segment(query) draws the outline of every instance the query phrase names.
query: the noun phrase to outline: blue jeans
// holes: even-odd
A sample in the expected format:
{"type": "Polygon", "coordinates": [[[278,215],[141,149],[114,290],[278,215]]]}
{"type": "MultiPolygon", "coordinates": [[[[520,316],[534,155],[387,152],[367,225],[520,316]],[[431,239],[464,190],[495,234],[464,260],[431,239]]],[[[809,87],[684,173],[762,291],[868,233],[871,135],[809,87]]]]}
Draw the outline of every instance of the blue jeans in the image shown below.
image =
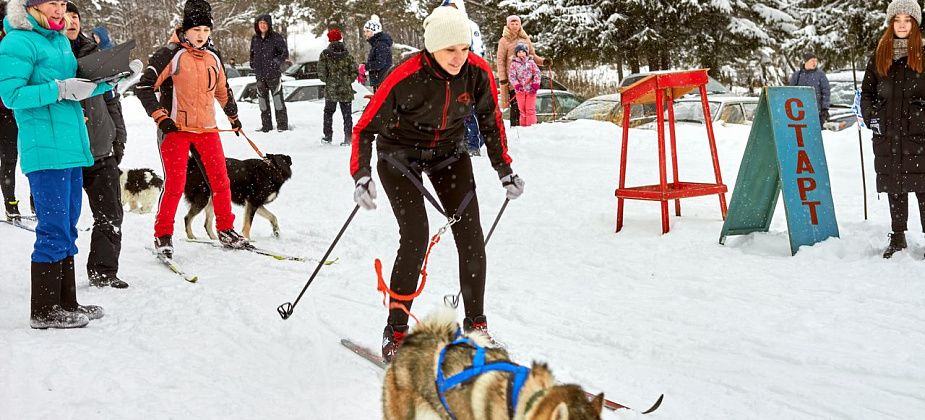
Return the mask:
{"type": "Polygon", "coordinates": [[[27,174],[30,184],[30,189],[35,201],[35,210],[37,218],[36,238],[31,261],[41,263],[53,263],[77,254],[76,240],[78,235],[77,224],[81,212],[82,196],[82,180],[83,168],[78,167],[68,169],[35,171],[27,174]]]}
{"type": "Polygon", "coordinates": [[[465,118],[464,123],[466,131],[467,146],[469,150],[479,150],[483,146],[485,142],[484,138],[481,134],[475,114],[474,107],[469,115],[465,118]]]}

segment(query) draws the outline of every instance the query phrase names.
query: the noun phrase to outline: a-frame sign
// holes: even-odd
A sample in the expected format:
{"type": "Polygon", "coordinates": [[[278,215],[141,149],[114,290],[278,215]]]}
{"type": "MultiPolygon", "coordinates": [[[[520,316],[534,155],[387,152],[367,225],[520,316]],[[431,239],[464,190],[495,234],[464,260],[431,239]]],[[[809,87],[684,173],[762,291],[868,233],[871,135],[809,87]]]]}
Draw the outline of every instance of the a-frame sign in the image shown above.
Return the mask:
{"type": "Polygon", "coordinates": [[[721,232],[720,243],[724,243],[727,236],[768,231],[779,195],[783,193],[791,253],[795,254],[800,246],[814,244],[831,237],[839,236],[825,154],[821,136],[821,127],[814,88],[804,87],[768,87],[763,90],[743,157],[725,221],[721,232]]]}

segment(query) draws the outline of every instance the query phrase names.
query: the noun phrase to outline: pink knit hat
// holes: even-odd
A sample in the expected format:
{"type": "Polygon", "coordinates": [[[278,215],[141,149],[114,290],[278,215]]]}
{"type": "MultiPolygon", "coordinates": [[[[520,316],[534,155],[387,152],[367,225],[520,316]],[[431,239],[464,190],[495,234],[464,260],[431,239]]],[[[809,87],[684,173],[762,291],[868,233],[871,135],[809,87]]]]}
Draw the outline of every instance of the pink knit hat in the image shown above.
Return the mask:
{"type": "Polygon", "coordinates": [[[514,21],[521,21],[520,17],[517,15],[511,15],[507,17],[506,22],[508,24],[509,24],[514,21]]]}

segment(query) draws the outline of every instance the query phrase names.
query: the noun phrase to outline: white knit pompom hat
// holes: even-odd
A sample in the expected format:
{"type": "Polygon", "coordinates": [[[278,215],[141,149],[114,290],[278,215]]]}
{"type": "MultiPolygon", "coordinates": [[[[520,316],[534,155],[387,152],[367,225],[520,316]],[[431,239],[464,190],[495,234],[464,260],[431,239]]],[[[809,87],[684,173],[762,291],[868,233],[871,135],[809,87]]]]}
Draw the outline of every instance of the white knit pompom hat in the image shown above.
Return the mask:
{"type": "Polygon", "coordinates": [[[897,15],[904,14],[910,15],[918,24],[922,24],[922,10],[918,0],[894,0],[889,5],[886,12],[887,16],[886,21],[888,25],[892,23],[892,19],[897,15]]]}
{"type": "Polygon", "coordinates": [[[427,51],[432,53],[454,45],[464,44],[471,45],[472,35],[469,20],[465,14],[456,8],[445,6],[441,6],[436,8],[424,21],[424,41],[427,51]]]}
{"type": "Polygon", "coordinates": [[[381,32],[383,28],[380,19],[378,15],[372,15],[370,20],[365,23],[364,28],[365,29],[370,31],[374,34],[381,32]]]}

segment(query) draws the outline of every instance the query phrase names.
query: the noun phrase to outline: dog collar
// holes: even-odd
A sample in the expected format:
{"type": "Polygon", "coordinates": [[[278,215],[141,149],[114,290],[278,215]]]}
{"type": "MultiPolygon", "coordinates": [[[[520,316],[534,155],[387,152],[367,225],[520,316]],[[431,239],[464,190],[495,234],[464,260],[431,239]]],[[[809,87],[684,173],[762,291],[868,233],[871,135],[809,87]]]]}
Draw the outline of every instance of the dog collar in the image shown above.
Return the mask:
{"type": "Polygon", "coordinates": [[[485,373],[493,371],[507,372],[513,374],[510,386],[508,411],[511,419],[513,418],[517,406],[519,395],[530,372],[529,368],[505,361],[485,362],[485,348],[477,344],[469,337],[461,337],[461,333],[458,329],[456,334],[458,338],[443,348],[438,361],[435,383],[440,400],[450,418],[456,420],[455,416],[450,408],[445,396],[445,393],[454,387],[470,381],[485,373]],[[443,372],[443,366],[447,350],[451,347],[458,345],[469,345],[476,350],[471,366],[447,379],[443,372]]]}

